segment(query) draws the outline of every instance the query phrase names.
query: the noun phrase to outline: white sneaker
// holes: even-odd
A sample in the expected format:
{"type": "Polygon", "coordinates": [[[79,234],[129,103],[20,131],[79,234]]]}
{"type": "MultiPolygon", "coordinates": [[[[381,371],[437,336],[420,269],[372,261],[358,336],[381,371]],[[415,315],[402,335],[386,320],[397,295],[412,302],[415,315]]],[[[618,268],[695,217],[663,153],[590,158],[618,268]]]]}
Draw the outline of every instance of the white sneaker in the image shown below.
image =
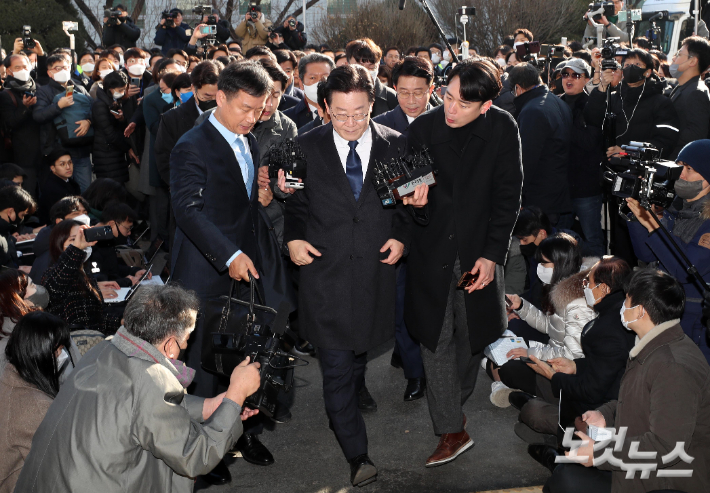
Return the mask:
{"type": "Polygon", "coordinates": [[[510,393],[514,390],[508,387],[500,381],[494,381],[491,386],[492,390],[490,397],[490,401],[496,406],[502,408],[510,407],[510,403],[508,397],[510,393]]]}
{"type": "Polygon", "coordinates": [[[481,361],[481,368],[485,370],[487,365],[488,359],[487,357],[483,357],[481,361]]]}

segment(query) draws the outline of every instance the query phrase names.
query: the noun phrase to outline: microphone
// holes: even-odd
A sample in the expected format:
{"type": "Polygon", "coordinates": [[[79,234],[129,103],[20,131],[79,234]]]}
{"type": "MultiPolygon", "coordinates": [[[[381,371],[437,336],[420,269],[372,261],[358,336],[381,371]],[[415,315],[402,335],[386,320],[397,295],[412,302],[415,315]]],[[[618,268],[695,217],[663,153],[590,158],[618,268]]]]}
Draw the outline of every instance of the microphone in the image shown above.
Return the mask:
{"type": "Polygon", "coordinates": [[[405,6],[406,0],[400,0],[399,3],[399,10],[404,10],[405,6]]]}

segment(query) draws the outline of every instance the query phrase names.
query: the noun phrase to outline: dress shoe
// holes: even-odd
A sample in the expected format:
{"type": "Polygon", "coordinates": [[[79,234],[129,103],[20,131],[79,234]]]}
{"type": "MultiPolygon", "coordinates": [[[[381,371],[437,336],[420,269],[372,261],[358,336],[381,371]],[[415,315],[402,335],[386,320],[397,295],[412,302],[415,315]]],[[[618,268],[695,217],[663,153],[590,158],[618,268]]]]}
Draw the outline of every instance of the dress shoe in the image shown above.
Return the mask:
{"type": "Polygon", "coordinates": [[[408,383],[405,392],[404,397],[404,401],[413,401],[421,398],[425,395],[426,391],[426,378],[411,378],[413,379],[408,379],[408,383]]]}
{"type": "Polygon", "coordinates": [[[364,384],[359,392],[358,399],[358,407],[361,412],[369,413],[377,411],[377,405],[364,384]]]}
{"type": "Polygon", "coordinates": [[[400,355],[397,353],[393,351],[390,362],[390,365],[395,368],[400,369],[403,367],[403,363],[400,355]]]}
{"type": "Polygon", "coordinates": [[[248,462],[256,465],[267,466],[274,463],[274,459],[272,455],[264,445],[259,440],[257,435],[244,433],[238,440],[234,449],[240,452],[243,458],[248,462]]]}
{"type": "Polygon", "coordinates": [[[222,459],[213,470],[207,474],[202,476],[205,481],[211,485],[223,485],[231,482],[232,478],[227,466],[222,459]]]}
{"type": "Polygon", "coordinates": [[[366,453],[349,460],[351,471],[351,482],[353,486],[357,486],[359,487],[364,486],[373,482],[377,479],[377,469],[366,453]]]}
{"type": "Polygon", "coordinates": [[[468,434],[465,429],[458,433],[442,434],[438,445],[435,451],[427,460],[426,467],[434,467],[442,465],[452,461],[464,452],[474,446],[474,443],[468,434]]]}
{"type": "Polygon", "coordinates": [[[291,352],[299,356],[308,356],[315,357],[316,353],[315,348],[311,343],[300,338],[299,337],[297,343],[292,347],[291,352]]]}
{"type": "Polygon", "coordinates": [[[557,465],[555,462],[556,457],[559,455],[556,448],[545,445],[528,445],[528,454],[539,463],[548,469],[553,472],[557,465]]]}
{"type": "Polygon", "coordinates": [[[529,400],[534,398],[534,396],[528,393],[520,391],[514,391],[509,394],[508,397],[509,402],[513,407],[519,411],[523,409],[522,408],[529,400]]]}
{"type": "Polygon", "coordinates": [[[557,446],[557,438],[555,435],[542,433],[536,431],[524,423],[519,422],[514,426],[514,430],[517,436],[530,445],[544,445],[556,448],[557,446]]]}
{"type": "Polygon", "coordinates": [[[271,418],[272,421],[278,424],[283,424],[287,423],[292,420],[292,415],[287,407],[277,404],[276,409],[274,414],[271,418]]]}

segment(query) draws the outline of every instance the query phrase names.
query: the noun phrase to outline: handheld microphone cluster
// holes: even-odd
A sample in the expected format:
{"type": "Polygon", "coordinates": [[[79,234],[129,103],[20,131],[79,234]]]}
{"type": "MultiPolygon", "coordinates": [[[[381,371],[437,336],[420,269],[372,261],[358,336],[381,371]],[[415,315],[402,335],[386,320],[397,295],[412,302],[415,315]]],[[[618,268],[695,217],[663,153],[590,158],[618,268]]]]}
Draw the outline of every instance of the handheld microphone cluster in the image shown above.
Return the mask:
{"type": "Polygon", "coordinates": [[[305,157],[298,143],[292,139],[288,139],[279,144],[272,146],[269,150],[269,178],[278,178],[278,170],[284,170],[287,188],[303,189],[305,184],[297,180],[306,178],[306,162],[305,157]]]}
{"type": "Polygon", "coordinates": [[[384,207],[396,205],[396,201],[413,194],[417,186],[424,184],[431,186],[436,184],[435,172],[433,168],[433,161],[425,148],[412,155],[393,159],[388,162],[376,161],[372,180],[378,195],[384,207]]]}

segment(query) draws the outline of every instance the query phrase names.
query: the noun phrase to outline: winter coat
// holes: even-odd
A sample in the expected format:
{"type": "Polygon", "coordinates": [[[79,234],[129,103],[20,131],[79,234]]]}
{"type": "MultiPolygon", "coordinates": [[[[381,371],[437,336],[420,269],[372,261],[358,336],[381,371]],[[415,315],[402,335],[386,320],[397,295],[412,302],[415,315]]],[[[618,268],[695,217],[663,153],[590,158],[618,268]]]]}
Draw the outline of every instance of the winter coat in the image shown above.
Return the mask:
{"type": "Polygon", "coordinates": [[[707,138],[710,125],[710,91],[700,77],[696,76],[682,85],[676,86],[670,93],[670,98],[677,113],[680,121],[679,134],[677,145],[669,157],[674,160],[682,148],[687,144],[696,140],[707,138]]]}
{"type": "Polygon", "coordinates": [[[597,463],[604,449],[595,452],[596,468],[613,472],[611,490],[615,493],[642,493],[659,490],[682,491],[686,493],[705,493],[710,491],[710,367],[698,348],[686,335],[676,319],[658,325],[637,342],[631,351],[621,383],[618,398],[598,408],[606,422],[606,427],[615,428],[617,433],[625,426],[626,432],[621,443],[611,444],[613,448],[621,446],[619,451],[613,452],[613,456],[625,464],[653,463],[657,466],[648,479],[640,479],[638,473],[631,479],[626,479],[627,472],[620,469],[621,464],[597,463]],[[630,458],[630,450],[633,443],[646,454],[656,452],[655,460],[630,458]],[[680,473],[680,470],[693,470],[690,478],[657,477],[659,471],[680,473]],[[681,441],[685,453],[693,458],[692,464],[682,461],[674,450],[681,441]],[[665,464],[662,458],[669,454],[665,464]]]}
{"type": "Polygon", "coordinates": [[[104,46],[111,46],[115,44],[119,44],[125,48],[131,48],[136,46],[136,42],[140,36],[142,30],[137,26],[135,25],[131,17],[125,16],[127,17],[121,17],[121,24],[116,26],[104,24],[102,41],[104,46]]]}
{"type": "Polygon", "coordinates": [[[8,364],[0,375],[0,393],[3,397],[0,401],[0,429],[4,431],[0,435],[0,493],[12,493],[31,447],[33,437],[53,401],[51,397],[23,379],[12,364],[8,364]]]}
{"type": "MultiPolygon", "coordinates": [[[[637,88],[631,88],[623,82],[611,93],[611,109],[616,115],[616,146],[626,145],[633,141],[650,143],[660,150],[664,158],[671,154],[678,140],[680,121],[672,102],[669,98],[663,95],[664,85],[657,76],[653,75],[646,80],[645,86],[637,88]],[[627,121],[629,126],[627,132],[627,121]]],[[[602,129],[606,110],[606,93],[596,88],[590,94],[584,114],[588,124],[602,129]]]]}
{"type": "Polygon", "coordinates": [[[250,48],[261,45],[265,45],[268,40],[269,29],[272,25],[272,21],[268,19],[262,14],[261,19],[255,22],[250,20],[248,23],[244,18],[234,30],[237,36],[242,38],[242,52],[246,53],[250,48]]]}
{"type": "MultiPolygon", "coordinates": [[[[41,86],[36,92],[37,102],[32,109],[34,121],[41,125],[40,132],[40,144],[44,155],[46,155],[55,147],[59,145],[56,127],[53,121],[55,117],[61,115],[63,111],[54,100],[56,95],[66,91],[65,87],[51,79],[48,84],[41,86]]],[[[88,156],[92,146],[90,145],[70,149],[73,158],[77,155],[83,155],[88,156]]],[[[74,91],[90,97],[86,90],[77,81],[72,81],[74,84],[74,91]]]]}
{"type": "Polygon", "coordinates": [[[156,28],[156,34],[154,39],[154,43],[161,46],[161,51],[165,57],[171,49],[179,49],[184,50],[189,42],[191,34],[186,33],[191,31],[190,25],[184,22],[180,25],[173,28],[164,28],[159,23],[156,28]]]}
{"type": "Polygon", "coordinates": [[[95,133],[93,147],[93,156],[94,172],[98,178],[110,178],[122,183],[128,182],[128,162],[126,154],[130,148],[130,144],[124,136],[124,131],[126,127],[126,118],[122,121],[117,119],[110,111],[115,100],[103,89],[97,91],[97,99],[92,105],[92,110],[95,133]]]}
{"type": "Polygon", "coordinates": [[[307,43],[307,35],[304,31],[304,27],[303,23],[297,21],[296,29],[291,31],[290,27],[280,26],[273,30],[279,33],[284,37],[284,42],[290,50],[302,50],[307,43]]]}
{"type": "Polygon", "coordinates": [[[371,118],[374,118],[391,110],[395,109],[399,105],[395,91],[385,85],[377,78],[376,79],[374,84],[375,88],[375,100],[372,107],[371,118]]]}
{"type": "Polygon", "coordinates": [[[194,375],[194,371],[173,360],[169,360],[150,344],[130,334],[123,327],[111,341],[102,342],[89,351],[61,389],[35,435],[30,453],[17,483],[17,491],[39,493],[54,491],[148,492],[192,493],[194,486],[194,477],[208,473],[214,468],[242,433],[241,406],[226,398],[206,422],[202,416],[204,399],[187,394],[184,389],[194,375]]]}
{"type": "Polygon", "coordinates": [[[544,361],[560,357],[571,359],[584,358],[584,353],[580,342],[582,331],[586,324],[596,317],[596,313],[585,301],[582,281],[588,274],[590,270],[584,270],[561,281],[552,288],[550,295],[555,312],[549,316],[523,298],[521,308],[515,311],[521,319],[537,330],[550,336],[550,342],[545,347],[533,347],[528,350],[528,355],[532,355],[544,361]]]}
{"type": "Polygon", "coordinates": [[[41,224],[48,224],[50,218],[49,211],[54,204],[63,198],[69,196],[77,196],[82,194],[79,186],[73,178],[71,177],[66,181],[54,174],[50,169],[40,186],[40,198],[38,202],[39,208],[37,215],[41,224]]]}

